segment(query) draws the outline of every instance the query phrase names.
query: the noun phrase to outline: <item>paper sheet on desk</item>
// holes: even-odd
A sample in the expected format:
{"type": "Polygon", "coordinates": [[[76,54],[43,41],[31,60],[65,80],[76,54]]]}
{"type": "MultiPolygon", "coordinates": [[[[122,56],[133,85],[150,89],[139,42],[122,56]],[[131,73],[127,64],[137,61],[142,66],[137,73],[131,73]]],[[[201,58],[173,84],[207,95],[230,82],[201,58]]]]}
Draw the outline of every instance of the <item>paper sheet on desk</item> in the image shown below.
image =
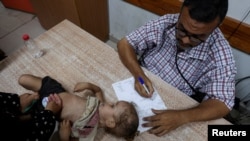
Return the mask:
{"type": "Polygon", "coordinates": [[[137,106],[136,107],[139,117],[139,125],[138,129],[140,132],[141,133],[149,129],[150,128],[146,128],[142,127],[142,123],[144,123],[143,119],[141,118],[153,115],[154,115],[151,109],[167,109],[167,106],[166,108],[165,104],[159,95],[156,89],[152,97],[153,98],[145,98],[140,96],[134,88],[134,78],[132,77],[127,79],[126,79],[112,84],[114,90],[118,98],[118,100],[122,100],[136,103],[137,106]]]}

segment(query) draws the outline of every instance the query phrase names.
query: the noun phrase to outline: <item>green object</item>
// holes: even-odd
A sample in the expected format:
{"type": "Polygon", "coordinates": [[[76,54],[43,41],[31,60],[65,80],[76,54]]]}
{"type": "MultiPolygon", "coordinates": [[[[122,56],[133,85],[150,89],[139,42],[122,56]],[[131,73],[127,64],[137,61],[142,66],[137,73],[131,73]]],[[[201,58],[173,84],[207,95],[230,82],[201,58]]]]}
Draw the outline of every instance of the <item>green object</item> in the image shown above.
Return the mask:
{"type": "Polygon", "coordinates": [[[31,104],[25,108],[23,112],[26,113],[30,110],[37,101],[38,100],[33,100],[31,104]]]}

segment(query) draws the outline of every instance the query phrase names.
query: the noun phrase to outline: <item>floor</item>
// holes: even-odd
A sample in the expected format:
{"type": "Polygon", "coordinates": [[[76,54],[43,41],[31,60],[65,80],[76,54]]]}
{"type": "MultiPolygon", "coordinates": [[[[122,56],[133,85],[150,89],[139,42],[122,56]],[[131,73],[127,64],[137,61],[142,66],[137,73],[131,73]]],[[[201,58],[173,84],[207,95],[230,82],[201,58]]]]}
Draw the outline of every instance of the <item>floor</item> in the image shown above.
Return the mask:
{"type": "MultiPolygon", "coordinates": [[[[10,9],[3,6],[1,2],[0,3],[0,48],[7,56],[14,52],[17,49],[24,46],[22,38],[22,35],[26,33],[30,35],[30,36],[34,38],[38,36],[46,31],[40,24],[38,19],[35,15],[17,10],[10,9]]],[[[116,49],[116,44],[113,40],[108,40],[106,43],[115,49],[116,49]]]]}

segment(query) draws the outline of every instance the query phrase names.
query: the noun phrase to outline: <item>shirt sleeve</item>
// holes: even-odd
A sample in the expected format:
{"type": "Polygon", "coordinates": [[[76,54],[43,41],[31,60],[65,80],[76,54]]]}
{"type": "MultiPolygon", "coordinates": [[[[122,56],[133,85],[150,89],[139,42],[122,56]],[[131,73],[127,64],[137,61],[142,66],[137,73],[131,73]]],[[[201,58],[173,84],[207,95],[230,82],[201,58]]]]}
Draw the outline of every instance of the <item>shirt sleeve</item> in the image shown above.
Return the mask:
{"type": "Polygon", "coordinates": [[[229,109],[232,109],[234,105],[235,91],[235,76],[237,72],[237,70],[234,59],[233,54],[228,43],[224,38],[216,36],[217,38],[216,42],[213,44],[212,48],[213,52],[211,53],[210,54],[210,58],[214,58],[211,61],[211,62],[207,65],[212,66],[210,71],[203,76],[203,83],[206,84],[202,89],[202,91],[205,91],[208,95],[209,98],[213,99],[217,99],[225,103],[229,109]]]}
{"type": "Polygon", "coordinates": [[[0,92],[0,114],[1,120],[12,119],[14,120],[17,119],[21,112],[20,109],[21,108],[20,105],[20,99],[18,95],[16,94],[0,92]]]}
{"type": "Polygon", "coordinates": [[[32,118],[30,126],[31,126],[30,129],[32,129],[32,135],[29,135],[27,138],[30,140],[37,140],[35,139],[44,140],[48,140],[54,131],[56,123],[56,118],[52,111],[46,110],[41,110],[43,111],[39,111],[32,114],[32,118]]]}
{"type": "Polygon", "coordinates": [[[152,20],[148,22],[144,25],[135,30],[126,36],[126,38],[130,44],[135,50],[137,54],[141,54],[139,53],[145,50],[150,49],[151,49],[155,47],[160,46],[163,42],[164,44],[164,40],[166,32],[167,31],[174,26],[178,18],[178,14],[167,14],[165,15],[160,17],[156,19],[152,20]]]}

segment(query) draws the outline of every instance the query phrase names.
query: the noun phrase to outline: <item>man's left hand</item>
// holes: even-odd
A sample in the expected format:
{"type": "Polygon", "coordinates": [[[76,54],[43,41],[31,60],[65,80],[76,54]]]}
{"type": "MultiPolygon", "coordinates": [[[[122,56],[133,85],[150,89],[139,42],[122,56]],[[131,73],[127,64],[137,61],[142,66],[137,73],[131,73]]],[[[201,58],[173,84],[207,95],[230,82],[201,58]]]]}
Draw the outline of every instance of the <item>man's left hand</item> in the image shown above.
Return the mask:
{"type": "Polygon", "coordinates": [[[148,117],[143,118],[144,121],[149,121],[141,126],[146,127],[152,127],[148,132],[157,136],[162,136],[171,131],[184,124],[184,118],[186,118],[182,116],[180,111],[174,110],[156,110],[152,109],[152,111],[155,115],[148,117]]]}

